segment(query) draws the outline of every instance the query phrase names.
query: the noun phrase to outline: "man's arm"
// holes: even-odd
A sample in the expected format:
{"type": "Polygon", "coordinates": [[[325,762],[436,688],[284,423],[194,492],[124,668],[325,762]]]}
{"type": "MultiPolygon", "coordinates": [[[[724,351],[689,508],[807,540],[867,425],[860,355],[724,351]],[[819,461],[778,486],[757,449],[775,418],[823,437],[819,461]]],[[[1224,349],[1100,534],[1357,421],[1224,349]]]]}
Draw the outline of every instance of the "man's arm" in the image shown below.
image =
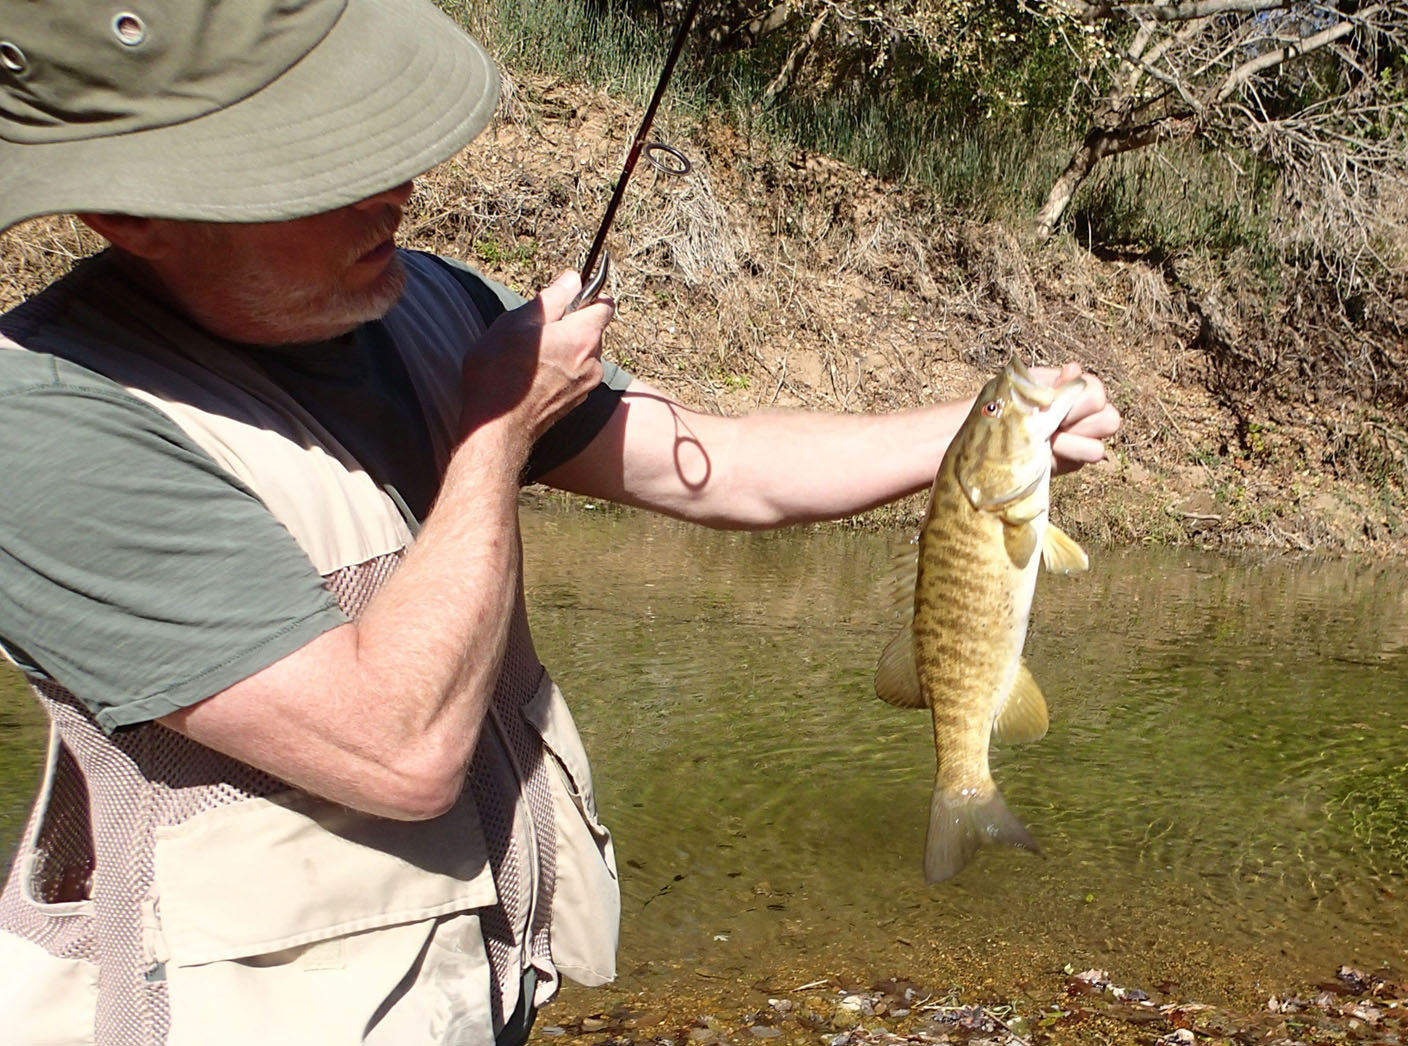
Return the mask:
{"type": "Polygon", "coordinates": [[[400,567],[355,622],[332,629],[288,656],[203,701],[160,719],[165,726],[307,790],[363,811],[406,820],[434,817],[448,809],[459,793],[499,671],[518,586],[517,480],[533,442],[601,380],[600,337],[612,311],[608,302],[561,317],[577,288],[576,276],[569,274],[545,290],[535,303],[502,317],[490,331],[500,351],[472,356],[464,378],[463,441],[453,456],[436,503],[400,567]]]}
{"type": "MultiPolygon", "coordinates": [[[[543,482],[565,490],[642,507],[718,528],[757,529],[848,516],[928,487],[947,446],[968,413],[970,401],[958,401],[889,414],[861,415],[798,411],[761,411],[733,418],[696,412],[637,379],[628,387],[611,420],[583,452],[543,477],[543,482]]],[[[1116,432],[1120,420],[1099,379],[1068,363],[1063,369],[1035,368],[1039,377],[1052,382],[1083,375],[1088,385],[1053,442],[1058,469],[1069,470],[1104,457],[1103,440],[1116,432]]]]}

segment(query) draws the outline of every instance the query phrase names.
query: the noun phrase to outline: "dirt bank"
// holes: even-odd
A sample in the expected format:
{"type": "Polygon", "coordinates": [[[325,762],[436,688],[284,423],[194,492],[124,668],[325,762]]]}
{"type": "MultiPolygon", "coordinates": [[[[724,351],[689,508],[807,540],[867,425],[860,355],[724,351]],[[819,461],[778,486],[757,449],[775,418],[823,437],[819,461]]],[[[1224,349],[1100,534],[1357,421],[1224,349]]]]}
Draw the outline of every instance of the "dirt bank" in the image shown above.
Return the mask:
{"type": "MultiPolygon", "coordinates": [[[[807,406],[853,411],[888,410],[970,393],[1013,351],[1041,363],[1077,358],[1104,377],[1127,423],[1106,462],[1059,483],[1053,513],[1083,540],[1272,547],[1303,552],[1408,554],[1401,507],[1408,438],[1400,422],[1347,391],[1352,380],[1318,380],[1313,390],[1286,369],[1312,372],[1290,308],[1281,326],[1198,259],[1099,258],[1068,240],[1038,250],[1007,229],[935,213],[916,192],[876,180],[823,156],[776,150],[719,123],[664,117],[658,131],[692,159],[694,172],[680,179],[640,166],[608,244],[617,264],[611,290],[621,306],[607,352],[634,372],[699,406],[722,411],[807,406]]],[[[410,246],[452,253],[517,288],[530,290],[583,259],[639,114],[603,93],[547,80],[510,82],[499,121],[473,147],[422,180],[403,239],[410,246]]],[[[93,246],[69,219],[32,222],[1,237],[0,306],[13,304],[93,246]]],[[[916,516],[916,499],[873,518],[890,523],[916,516]]]]}
{"type": "MultiPolygon", "coordinates": [[[[691,158],[695,170],[682,180],[640,166],[608,244],[617,262],[612,291],[621,305],[608,350],[633,371],[700,406],[731,412],[757,406],[889,410],[970,392],[1013,351],[1044,363],[1078,358],[1105,378],[1128,424],[1104,466],[1085,470],[1058,487],[1056,514],[1083,538],[1403,555],[1408,549],[1400,508],[1408,438],[1399,424],[1352,394],[1353,374],[1315,365],[1302,314],[1287,306],[1275,315],[1199,259],[1098,258],[1070,241],[1037,249],[1008,230],[935,213],[919,195],[818,155],[778,151],[723,124],[676,121],[659,132],[691,158]],[[1297,370],[1316,375],[1315,388],[1294,377],[1297,370]]],[[[538,287],[562,267],[581,265],[639,114],[607,95],[550,80],[515,83],[502,119],[481,142],[426,181],[411,243],[455,252],[517,287],[538,287]]],[[[1320,346],[1321,356],[1345,355],[1338,347],[1320,346]]]]}

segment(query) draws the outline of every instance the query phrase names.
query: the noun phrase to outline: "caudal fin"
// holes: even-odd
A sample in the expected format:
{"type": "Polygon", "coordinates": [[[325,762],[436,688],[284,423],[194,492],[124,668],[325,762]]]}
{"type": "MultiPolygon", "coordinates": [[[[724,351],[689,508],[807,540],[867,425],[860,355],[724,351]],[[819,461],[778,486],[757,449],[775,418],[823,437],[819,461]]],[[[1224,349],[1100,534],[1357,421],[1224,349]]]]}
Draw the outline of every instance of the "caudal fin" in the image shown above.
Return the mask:
{"type": "Polygon", "coordinates": [[[932,796],[924,865],[926,880],[931,883],[947,880],[961,871],[983,843],[998,842],[1016,846],[1038,854],[1039,848],[1029,832],[1011,811],[995,787],[982,797],[966,797],[946,793],[936,786],[932,796]]]}

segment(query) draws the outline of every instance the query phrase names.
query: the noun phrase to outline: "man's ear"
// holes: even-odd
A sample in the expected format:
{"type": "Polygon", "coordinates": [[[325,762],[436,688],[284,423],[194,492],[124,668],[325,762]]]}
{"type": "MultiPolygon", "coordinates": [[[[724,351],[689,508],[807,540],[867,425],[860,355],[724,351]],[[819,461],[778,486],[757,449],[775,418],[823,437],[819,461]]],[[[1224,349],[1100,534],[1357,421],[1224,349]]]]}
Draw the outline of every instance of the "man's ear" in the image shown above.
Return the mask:
{"type": "Polygon", "coordinates": [[[84,212],[76,215],[81,221],[114,246],[131,255],[149,260],[156,260],[170,251],[170,243],[165,234],[165,223],[156,219],[120,214],[84,212]]]}

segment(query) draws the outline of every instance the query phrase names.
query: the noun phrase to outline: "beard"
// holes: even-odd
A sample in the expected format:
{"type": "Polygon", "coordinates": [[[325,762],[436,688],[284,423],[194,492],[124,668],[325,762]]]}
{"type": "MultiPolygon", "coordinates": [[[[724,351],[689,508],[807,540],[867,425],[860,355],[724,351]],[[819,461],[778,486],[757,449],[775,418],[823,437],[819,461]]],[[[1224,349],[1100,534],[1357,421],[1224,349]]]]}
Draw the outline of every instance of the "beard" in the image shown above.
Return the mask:
{"type": "Polygon", "coordinates": [[[262,268],[253,269],[232,282],[227,297],[230,314],[241,316],[241,326],[247,333],[240,340],[262,344],[312,342],[326,340],[348,332],[364,323],[379,319],[394,307],[404,291],[407,279],[405,267],[399,255],[393,255],[384,270],[370,286],[356,290],[343,287],[300,286],[289,282],[262,268]]]}
{"type": "Polygon", "coordinates": [[[363,239],[321,273],[288,272],[259,254],[233,248],[227,228],[214,222],[197,229],[206,295],[197,318],[215,332],[247,344],[295,344],[327,340],[349,332],[361,324],[382,318],[400,300],[408,278],[400,255],[393,252],[380,272],[368,283],[355,283],[347,277],[366,254],[391,240],[400,226],[401,208],[389,205],[376,219],[363,239]]]}

